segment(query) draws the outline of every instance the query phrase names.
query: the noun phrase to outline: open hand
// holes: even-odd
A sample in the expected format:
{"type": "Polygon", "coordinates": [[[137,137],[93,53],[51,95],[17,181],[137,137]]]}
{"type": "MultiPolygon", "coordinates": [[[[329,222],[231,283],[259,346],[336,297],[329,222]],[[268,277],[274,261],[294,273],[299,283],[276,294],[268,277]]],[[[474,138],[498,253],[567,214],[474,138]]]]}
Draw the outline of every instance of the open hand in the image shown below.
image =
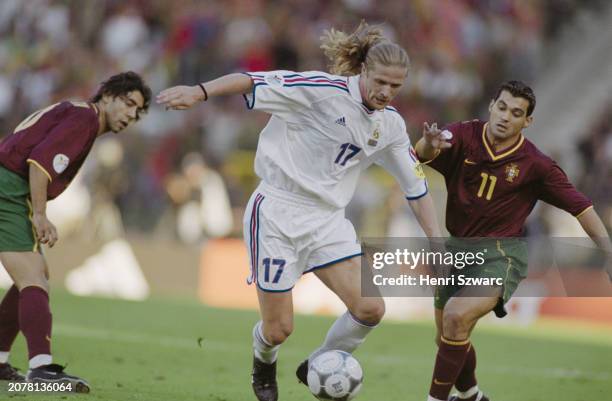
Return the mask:
{"type": "Polygon", "coordinates": [[[166,106],[166,109],[181,110],[187,109],[199,102],[204,100],[204,94],[201,88],[197,85],[193,86],[175,86],[164,90],[157,95],[156,100],[157,104],[162,104],[166,106]]]}
{"type": "Polygon", "coordinates": [[[423,127],[423,137],[427,144],[431,145],[435,149],[446,149],[451,147],[450,139],[452,139],[452,134],[448,130],[441,131],[437,126],[437,122],[430,125],[426,122],[424,122],[423,127]]]}

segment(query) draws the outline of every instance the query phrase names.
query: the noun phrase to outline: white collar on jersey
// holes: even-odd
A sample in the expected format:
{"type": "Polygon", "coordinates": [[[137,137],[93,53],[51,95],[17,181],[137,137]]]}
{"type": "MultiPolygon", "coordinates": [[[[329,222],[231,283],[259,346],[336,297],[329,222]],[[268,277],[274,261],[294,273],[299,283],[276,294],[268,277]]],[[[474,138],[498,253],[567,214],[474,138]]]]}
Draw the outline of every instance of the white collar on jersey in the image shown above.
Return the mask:
{"type": "Polygon", "coordinates": [[[359,83],[360,75],[355,75],[353,76],[349,76],[348,79],[348,86],[349,92],[353,99],[354,99],[360,103],[362,103],[362,98],[359,87],[359,83]]]}
{"type": "Polygon", "coordinates": [[[384,111],[382,110],[373,110],[368,108],[363,102],[359,86],[360,75],[348,76],[348,86],[349,92],[352,98],[360,104],[368,114],[372,114],[376,111],[384,111]]]}

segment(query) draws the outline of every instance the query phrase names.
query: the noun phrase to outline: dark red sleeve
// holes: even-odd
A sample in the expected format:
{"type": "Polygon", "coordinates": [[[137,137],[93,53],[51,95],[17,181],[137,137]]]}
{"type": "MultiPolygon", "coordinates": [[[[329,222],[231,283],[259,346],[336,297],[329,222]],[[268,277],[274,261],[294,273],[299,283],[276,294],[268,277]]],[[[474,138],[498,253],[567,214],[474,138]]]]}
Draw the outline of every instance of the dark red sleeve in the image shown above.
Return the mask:
{"type": "Polygon", "coordinates": [[[461,123],[453,123],[442,128],[442,130],[449,130],[453,135],[452,139],[449,141],[451,144],[451,148],[443,150],[433,159],[428,161],[429,160],[422,159],[419,155],[419,161],[433,168],[444,175],[451,170],[461,158],[463,142],[463,135],[464,129],[461,123]]]}
{"type": "Polygon", "coordinates": [[[568,178],[562,169],[553,161],[548,168],[548,172],[541,183],[539,193],[539,199],[554,206],[564,210],[573,215],[577,216],[587,209],[592,206],[592,202],[585,195],[580,192],[569,182],[568,178]]]}
{"type": "Polygon", "coordinates": [[[28,158],[28,162],[33,163],[40,167],[47,173],[48,177],[52,180],[65,171],[69,164],[78,159],[84,149],[88,148],[88,144],[91,140],[93,134],[92,130],[97,126],[95,114],[90,109],[81,107],[74,107],[61,121],[46,134],[45,139],[33,148],[28,158]]]}

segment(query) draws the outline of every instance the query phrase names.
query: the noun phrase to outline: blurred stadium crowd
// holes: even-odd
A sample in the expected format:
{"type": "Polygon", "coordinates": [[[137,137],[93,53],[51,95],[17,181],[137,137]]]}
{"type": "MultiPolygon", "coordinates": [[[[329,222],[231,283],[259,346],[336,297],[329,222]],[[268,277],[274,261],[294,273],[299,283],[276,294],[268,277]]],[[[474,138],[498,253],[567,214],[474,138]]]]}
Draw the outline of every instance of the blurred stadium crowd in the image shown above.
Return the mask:
{"type": "MultiPolygon", "coordinates": [[[[382,23],[388,36],[404,46],[412,59],[412,74],[395,104],[405,117],[413,140],[419,136],[422,121],[446,122],[483,116],[490,97],[500,82],[512,78],[534,83],[545,64],[546,47],[581,9],[599,10],[605,0],[488,0],[392,1],[356,0],[330,1],[293,0],[277,1],[251,0],[200,1],[190,0],[73,1],[29,0],[3,0],[0,4],[0,134],[7,134],[30,112],[64,98],[88,98],[104,78],[119,71],[131,69],[143,74],[155,93],[168,86],[183,83],[193,84],[233,71],[281,69],[300,70],[327,69],[318,41],[323,30],[332,27],[351,31],[363,17],[370,23],[382,23]]],[[[94,226],[109,234],[125,228],[130,232],[177,237],[186,242],[198,243],[205,238],[241,234],[242,209],[256,181],[252,166],[258,133],[268,117],[247,111],[241,97],[219,99],[187,112],[167,112],[153,105],[146,119],[124,135],[102,138],[85,170],[75,204],[92,206],[83,213],[94,217],[94,226]]],[[[585,161],[583,178],[576,181],[595,201],[609,208],[611,192],[612,129],[608,114],[592,126],[592,134],[576,144],[585,161]]],[[[388,226],[395,212],[403,209],[400,203],[387,196],[395,191],[392,180],[375,170],[364,178],[363,186],[349,211],[359,229],[376,236],[395,232],[388,226]]]]}

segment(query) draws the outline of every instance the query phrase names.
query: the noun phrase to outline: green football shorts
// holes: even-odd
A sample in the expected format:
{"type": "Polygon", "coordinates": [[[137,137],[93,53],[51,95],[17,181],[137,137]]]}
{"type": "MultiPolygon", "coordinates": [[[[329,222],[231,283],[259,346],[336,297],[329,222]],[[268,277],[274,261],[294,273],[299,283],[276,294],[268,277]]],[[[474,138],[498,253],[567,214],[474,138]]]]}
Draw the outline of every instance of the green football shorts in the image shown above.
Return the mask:
{"type": "Polygon", "coordinates": [[[465,282],[465,278],[495,279],[502,283],[502,293],[494,310],[496,316],[501,318],[508,314],[503,305],[509,300],[521,281],[527,276],[528,266],[527,244],[525,240],[517,238],[485,239],[469,240],[452,237],[446,243],[447,251],[455,253],[462,252],[482,252],[484,263],[467,265],[461,269],[454,267],[451,271],[454,284],[437,287],[433,305],[438,309],[443,309],[449,299],[462,289],[467,287],[458,283],[463,280],[465,282]],[[463,279],[458,278],[462,275],[463,279]]]}
{"type": "Polygon", "coordinates": [[[17,174],[1,166],[0,167],[0,252],[25,252],[32,251],[37,252],[39,247],[35,237],[34,229],[31,221],[32,211],[31,204],[29,198],[30,191],[28,182],[17,174]]]}

